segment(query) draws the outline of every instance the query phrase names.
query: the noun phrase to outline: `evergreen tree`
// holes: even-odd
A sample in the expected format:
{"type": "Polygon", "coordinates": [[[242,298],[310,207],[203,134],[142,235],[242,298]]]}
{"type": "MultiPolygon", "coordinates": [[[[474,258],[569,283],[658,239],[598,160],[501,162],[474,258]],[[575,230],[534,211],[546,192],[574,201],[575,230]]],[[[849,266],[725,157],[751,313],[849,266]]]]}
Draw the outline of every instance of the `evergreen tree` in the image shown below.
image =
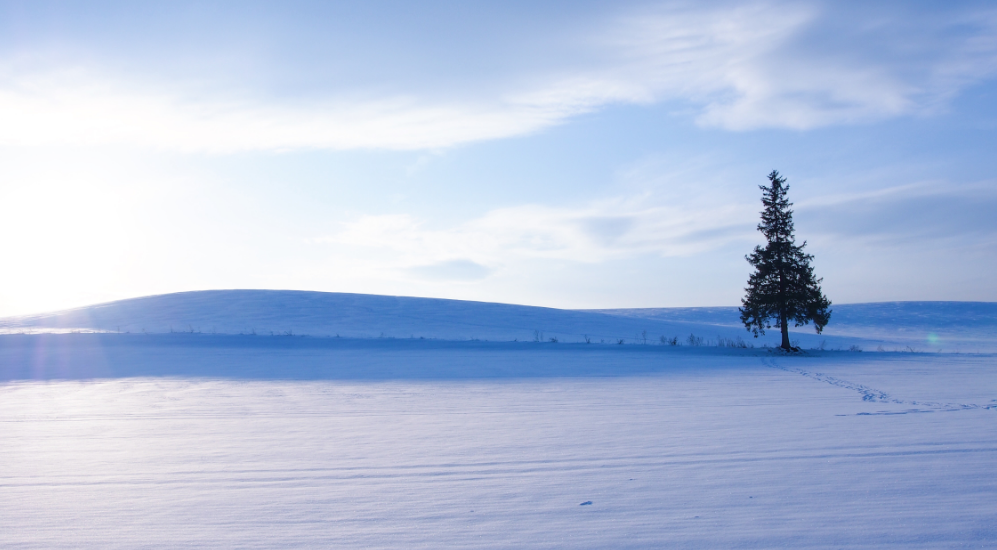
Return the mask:
{"type": "Polygon", "coordinates": [[[746,295],[742,300],[741,319],[745,326],[755,337],[774,327],[781,329],[782,349],[794,350],[789,341],[788,324],[791,320],[797,327],[813,322],[818,335],[829,321],[831,303],[822,293],[820,286],[822,279],[815,279],[811,263],[813,256],[804,252],[805,243],[795,246],[791,205],[786,196],[789,186],[784,185],[786,180],[774,169],[768,176],[770,186],[761,185],[763,209],[760,223],[757,228],[767,239],[766,247],[757,246],[746,259],[756,270],[749,277],[746,295]]]}

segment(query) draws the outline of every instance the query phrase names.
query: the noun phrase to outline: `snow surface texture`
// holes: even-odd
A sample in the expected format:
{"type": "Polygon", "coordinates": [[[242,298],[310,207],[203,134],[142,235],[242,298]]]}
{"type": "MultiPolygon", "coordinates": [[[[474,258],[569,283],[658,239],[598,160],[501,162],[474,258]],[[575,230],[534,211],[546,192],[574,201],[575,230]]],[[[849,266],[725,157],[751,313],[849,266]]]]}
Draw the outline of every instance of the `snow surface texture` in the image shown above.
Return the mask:
{"type": "MultiPolygon", "coordinates": [[[[53,313],[0,319],[0,329],[9,332],[96,330],[109,332],[152,333],[187,332],[230,334],[337,336],[356,338],[427,338],[451,340],[527,341],[556,339],[561,342],[581,342],[587,337],[594,343],[660,343],[663,336],[685,343],[692,334],[707,344],[740,338],[751,345],[779,345],[778,331],[769,331],[766,336],[755,340],[740,324],[737,308],[668,308],[583,311],[439,299],[296,291],[226,290],[179,293],[131,299],[53,313]]],[[[963,352],[997,351],[997,303],[923,302],[834,305],[832,319],[823,335],[816,335],[811,325],[793,329],[792,339],[805,348],[847,349],[854,345],[870,352],[876,349],[963,352]]]]}
{"type": "Polygon", "coordinates": [[[956,548],[997,546],[997,380],[994,355],[815,352],[801,358],[756,350],[681,347],[284,338],[193,335],[48,334],[0,336],[0,440],[0,547],[7,548],[831,548],[956,548]]]}

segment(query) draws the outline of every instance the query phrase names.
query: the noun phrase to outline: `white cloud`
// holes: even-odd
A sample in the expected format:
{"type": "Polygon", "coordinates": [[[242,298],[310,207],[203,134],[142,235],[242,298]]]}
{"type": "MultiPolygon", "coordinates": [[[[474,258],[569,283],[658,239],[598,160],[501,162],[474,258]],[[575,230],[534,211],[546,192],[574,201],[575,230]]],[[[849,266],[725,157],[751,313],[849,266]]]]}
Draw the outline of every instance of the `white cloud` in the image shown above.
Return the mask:
{"type": "Polygon", "coordinates": [[[667,7],[621,20],[610,35],[623,63],[614,70],[601,73],[603,80],[640,84],[642,93],[619,97],[633,101],[676,99],[690,101],[702,107],[697,119],[701,124],[739,130],[767,127],[803,129],[836,124],[873,121],[895,116],[928,111],[955,95],[961,88],[997,73],[997,12],[971,13],[925,13],[920,21],[905,21],[902,14],[879,24],[861,20],[869,13],[834,13],[834,5],[822,10],[812,4],[760,2],[708,8],[667,7]]]}
{"type": "Polygon", "coordinates": [[[165,81],[153,86],[81,66],[43,69],[22,59],[0,64],[0,145],[83,145],[124,144],[183,151],[214,152],[301,149],[438,149],[469,142],[528,134],[611,103],[651,103],[670,100],[693,104],[700,124],[738,130],[766,127],[803,129],[932,111],[964,87],[997,73],[997,15],[990,13],[923,15],[922,20],[848,26],[849,34],[835,38],[836,22],[850,15],[799,3],[756,2],[749,4],[667,4],[622,14],[569,46],[572,58],[551,60],[536,74],[510,75],[508,87],[481,91],[468,76],[462,91],[443,93],[413,85],[409,94],[357,94],[353,89],[329,89],[324,100],[301,101],[252,99],[253,93],[192,93],[165,81]]]}

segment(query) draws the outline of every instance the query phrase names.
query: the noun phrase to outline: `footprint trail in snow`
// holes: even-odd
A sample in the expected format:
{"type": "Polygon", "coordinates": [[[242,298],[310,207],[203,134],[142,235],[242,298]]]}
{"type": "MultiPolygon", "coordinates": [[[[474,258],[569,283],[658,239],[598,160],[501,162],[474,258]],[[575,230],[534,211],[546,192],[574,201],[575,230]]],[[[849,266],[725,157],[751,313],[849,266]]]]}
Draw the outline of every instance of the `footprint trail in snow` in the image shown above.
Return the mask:
{"type": "Polygon", "coordinates": [[[926,401],[905,400],[894,397],[883,391],[860,384],[841,379],[824,373],[811,371],[805,369],[780,366],[774,359],[763,358],[762,363],[768,367],[800,375],[838,387],[854,391],[861,395],[864,402],[883,403],[912,406],[916,408],[894,411],[861,412],[855,414],[860,416],[877,415],[894,415],[916,413],[945,412],[967,410],[997,410],[997,400],[989,404],[984,405],[969,403],[949,403],[926,401]]]}

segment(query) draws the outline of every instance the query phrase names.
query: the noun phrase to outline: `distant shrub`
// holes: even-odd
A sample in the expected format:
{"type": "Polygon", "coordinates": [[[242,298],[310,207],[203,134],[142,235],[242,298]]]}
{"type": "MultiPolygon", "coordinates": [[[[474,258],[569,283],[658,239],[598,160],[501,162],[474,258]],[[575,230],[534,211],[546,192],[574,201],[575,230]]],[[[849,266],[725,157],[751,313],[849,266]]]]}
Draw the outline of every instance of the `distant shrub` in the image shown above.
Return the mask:
{"type": "Polygon", "coordinates": [[[750,345],[743,341],[741,337],[731,338],[718,337],[717,342],[717,347],[742,348],[746,348],[753,347],[753,345],[750,345]]]}
{"type": "Polygon", "coordinates": [[[691,333],[686,340],[689,346],[701,346],[704,344],[704,340],[702,337],[698,337],[691,333]]]}

